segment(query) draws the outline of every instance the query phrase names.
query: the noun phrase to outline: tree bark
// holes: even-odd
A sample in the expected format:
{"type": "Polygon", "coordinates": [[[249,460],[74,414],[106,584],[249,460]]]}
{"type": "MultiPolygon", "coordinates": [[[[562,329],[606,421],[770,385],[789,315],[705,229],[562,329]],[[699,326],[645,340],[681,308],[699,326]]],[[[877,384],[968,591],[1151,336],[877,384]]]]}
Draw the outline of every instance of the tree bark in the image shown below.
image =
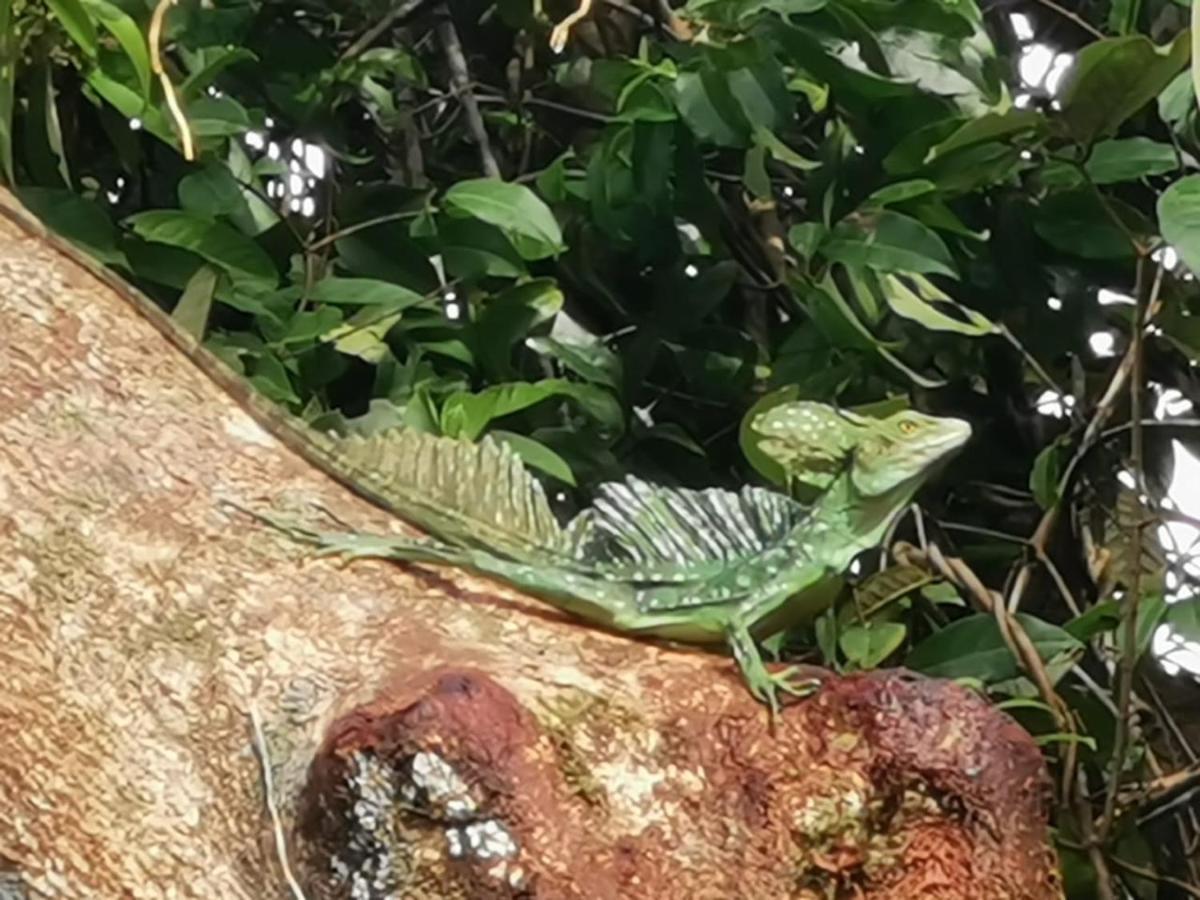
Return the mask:
{"type": "Polygon", "coordinates": [[[0,888],[18,877],[31,898],[286,898],[285,863],[308,897],[484,898],[1049,898],[1061,895],[1046,826],[1046,776],[1038,749],[1017,725],[962,688],[895,671],[830,680],[817,696],[789,705],[772,735],[764,709],[749,697],[728,657],[611,635],[571,622],[533,600],[457,571],[306,559],[301,549],[219,503],[226,498],[248,508],[319,503],[359,529],[404,529],[291,454],[135,311],[130,290],[43,229],[0,191],[0,600],[0,861],[0,888]],[[250,710],[260,715],[279,827],[269,813],[250,710]]]}

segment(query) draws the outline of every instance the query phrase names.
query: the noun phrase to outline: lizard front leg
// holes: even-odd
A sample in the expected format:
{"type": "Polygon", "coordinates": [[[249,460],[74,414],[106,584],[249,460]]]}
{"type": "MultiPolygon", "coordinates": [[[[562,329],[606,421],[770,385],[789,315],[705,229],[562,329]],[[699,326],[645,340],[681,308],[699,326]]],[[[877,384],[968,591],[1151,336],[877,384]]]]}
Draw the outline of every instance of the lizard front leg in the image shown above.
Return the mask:
{"type": "Polygon", "coordinates": [[[777,716],[779,709],[778,691],[783,691],[797,697],[808,696],[820,688],[821,680],[816,678],[799,679],[793,678],[797,667],[791,667],[775,674],[767,670],[745,620],[735,617],[728,626],[726,632],[727,640],[751,693],[770,707],[772,720],[777,716]]]}
{"type": "Polygon", "coordinates": [[[589,15],[593,4],[593,0],[580,0],[578,8],[556,25],[551,34],[549,44],[554,53],[561,53],[565,47],[570,35],[571,29],[580,21],[589,15]]]}

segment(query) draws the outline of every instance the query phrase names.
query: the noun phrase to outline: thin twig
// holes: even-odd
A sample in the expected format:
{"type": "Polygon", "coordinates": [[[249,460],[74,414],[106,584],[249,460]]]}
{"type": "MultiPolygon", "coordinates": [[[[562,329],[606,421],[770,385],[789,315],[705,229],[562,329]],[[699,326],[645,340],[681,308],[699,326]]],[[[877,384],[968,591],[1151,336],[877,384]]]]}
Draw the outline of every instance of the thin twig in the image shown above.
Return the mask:
{"type": "Polygon", "coordinates": [[[1036,0],[1036,2],[1071,22],[1097,39],[1105,39],[1105,34],[1076,13],[1062,6],[1054,0],[1036,0]]]}
{"type": "MultiPolygon", "coordinates": [[[[1117,719],[1110,773],[1103,814],[1098,827],[1099,838],[1102,842],[1112,828],[1119,789],[1130,741],[1130,709],[1137,658],[1137,615],[1141,599],[1141,561],[1145,522],[1139,521],[1134,525],[1133,546],[1134,565],[1127,600],[1122,611],[1125,641],[1118,671],[1117,688],[1117,703],[1120,714],[1117,719]]],[[[1139,282],[1129,355],[1132,357],[1130,394],[1131,440],[1131,463],[1135,483],[1140,494],[1146,494],[1144,466],[1144,434],[1142,426],[1142,395],[1145,387],[1143,345],[1150,312],[1156,304],[1162,281],[1163,267],[1160,262],[1152,281],[1145,278],[1146,261],[1143,256],[1139,261],[1139,282]]]]}
{"type": "Polygon", "coordinates": [[[164,67],[161,55],[161,46],[162,31],[166,14],[170,6],[174,4],[175,0],[159,0],[153,12],[148,35],[148,47],[153,71],[159,78],[167,104],[179,133],[184,159],[190,162],[195,159],[195,149],[191,129],[182,109],[170,78],[164,67]]]}
{"type": "Polygon", "coordinates": [[[1200,889],[1190,885],[1182,880],[1150,870],[1124,860],[1113,855],[1110,860],[1119,869],[1144,879],[1164,884],[1170,885],[1192,897],[1200,898],[1200,889]]]}
{"type": "MultiPolygon", "coordinates": [[[[1043,382],[1049,388],[1061,397],[1065,397],[1066,393],[1033,355],[1013,333],[1006,326],[1000,325],[1000,334],[1025,360],[1034,372],[1043,382]]],[[[1071,412],[1072,416],[1078,416],[1078,412],[1072,407],[1071,412]]]]}
{"type": "Polygon", "coordinates": [[[468,127],[477,146],[484,175],[493,178],[501,178],[501,172],[491,148],[490,139],[481,115],[478,102],[472,90],[472,82],[464,51],[447,3],[442,2],[437,7],[438,20],[436,30],[449,66],[451,87],[466,114],[468,127]]]}
{"type": "Polygon", "coordinates": [[[286,882],[295,900],[306,900],[305,894],[296,879],[289,864],[283,825],[274,797],[274,788],[270,760],[260,715],[255,704],[252,700],[249,706],[249,715],[253,729],[256,750],[259,757],[267,808],[271,818],[276,852],[286,882]]]}
{"type": "Polygon", "coordinates": [[[306,250],[311,253],[321,249],[337,241],[360,231],[391,222],[416,217],[420,213],[416,211],[402,211],[402,212],[386,214],[347,226],[320,238],[307,245],[306,250]]]}
{"type": "MultiPolygon", "coordinates": [[[[1132,374],[1134,358],[1134,344],[1131,340],[1130,345],[1097,403],[1088,425],[1058,484],[1058,501],[1045,512],[1030,540],[1038,554],[1046,554],[1049,540],[1054,531],[1078,467],[1098,443],[1105,439],[1108,433],[1103,429],[1115,411],[1117,402],[1132,374]]],[[[1019,608],[1024,593],[1030,582],[1030,571],[1026,567],[1019,575],[1009,595],[1008,606],[1011,613],[1019,608]]],[[[1155,286],[1145,317],[1147,325],[1153,318],[1159,309],[1158,290],[1155,286]]],[[[1155,281],[1156,287],[1161,285],[1162,269],[1160,265],[1155,281]]],[[[1139,273],[1143,264],[1139,261],[1139,273]]]]}
{"type": "Polygon", "coordinates": [[[365,32],[346,49],[340,57],[340,61],[345,61],[358,55],[366,50],[390,28],[400,20],[417,11],[430,0],[403,0],[379,20],[380,21],[365,32]]]}

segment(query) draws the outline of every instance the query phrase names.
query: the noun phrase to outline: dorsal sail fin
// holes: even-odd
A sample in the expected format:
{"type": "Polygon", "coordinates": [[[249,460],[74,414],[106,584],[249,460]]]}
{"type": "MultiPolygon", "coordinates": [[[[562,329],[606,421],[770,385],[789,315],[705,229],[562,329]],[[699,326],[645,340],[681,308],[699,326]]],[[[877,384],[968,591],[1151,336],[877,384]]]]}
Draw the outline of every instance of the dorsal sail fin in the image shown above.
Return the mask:
{"type": "Polygon", "coordinates": [[[564,534],[547,501],[542,485],[527,471],[513,450],[486,437],[477,444],[402,428],[395,428],[365,437],[325,438],[323,442],[344,471],[371,489],[405,518],[444,542],[460,546],[477,546],[500,552],[524,554],[560,553],[564,534]]]}
{"type": "Polygon", "coordinates": [[[808,515],[808,509],[785,495],[753,486],[735,492],[717,488],[698,490],[659,487],[632,476],[622,481],[601,485],[593,507],[578,516],[568,528],[567,539],[575,563],[654,574],[676,573],[714,565],[724,566],[779,546],[808,515]]]}

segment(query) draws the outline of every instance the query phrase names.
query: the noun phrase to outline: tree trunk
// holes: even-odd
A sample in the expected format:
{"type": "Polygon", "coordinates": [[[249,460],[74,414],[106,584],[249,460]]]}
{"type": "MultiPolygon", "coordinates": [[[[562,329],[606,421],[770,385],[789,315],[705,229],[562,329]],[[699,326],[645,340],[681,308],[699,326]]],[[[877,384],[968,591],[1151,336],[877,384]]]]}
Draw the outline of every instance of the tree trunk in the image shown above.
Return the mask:
{"type": "Polygon", "coordinates": [[[817,696],[789,705],[772,735],[764,709],[749,697],[728,657],[612,635],[574,623],[528,598],[456,571],[307,559],[299,548],[219,502],[262,508],[318,502],[359,529],[403,528],[290,453],[136,311],[133,292],[45,231],[0,191],[0,622],[0,859],[0,897],[7,879],[31,897],[247,898],[302,896],[284,877],[287,867],[308,897],[484,898],[1048,898],[1060,896],[1054,856],[1046,844],[1046,778],[1040,754],[1024,730],[961,687],[895,672],[831,679],[817,696]],[[251,711],[260,716],[273,791],[268,802],[251,711]]]}

